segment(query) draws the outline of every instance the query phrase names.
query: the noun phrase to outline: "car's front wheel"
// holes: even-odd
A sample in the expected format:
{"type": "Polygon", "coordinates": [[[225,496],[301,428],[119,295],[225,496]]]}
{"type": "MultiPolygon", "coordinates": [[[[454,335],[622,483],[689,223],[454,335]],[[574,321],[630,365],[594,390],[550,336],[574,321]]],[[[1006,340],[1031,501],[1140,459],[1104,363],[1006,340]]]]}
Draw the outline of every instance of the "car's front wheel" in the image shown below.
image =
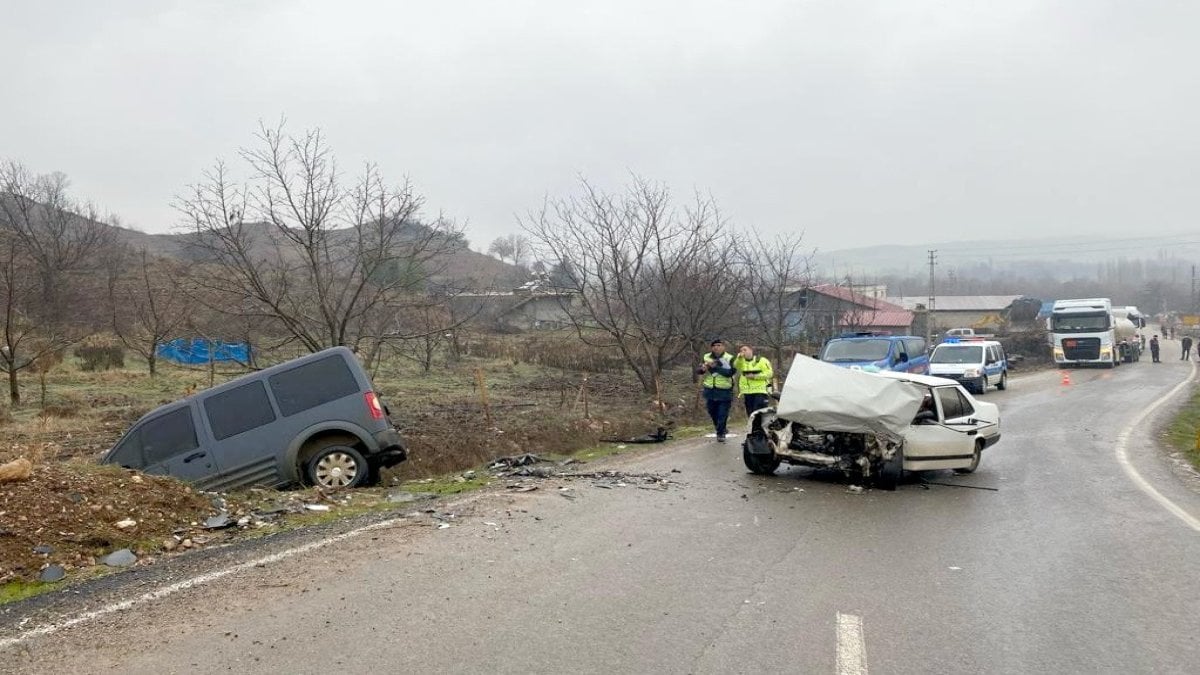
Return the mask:
{"type": "Polygon", "coordinates": [[[335,442],[321,447],[308,460],[305,473],[309,483],[316,486],[327,488],[351,488],[366,485],[371,480],[371,469],[363,455],[355,448],[340,442],[335,442]]]}
{"type": "MultiPolygon", "coordinates": [[[[776,471],[780,464],[780,460],[773,454],[757,454],[750,451],[748,444],[753,436],[747,439],[747,444],[743,448],[743,457],[745,465],[752,473],[760,475],[772,475],[776,471]]],[[[761,442],[767,442],[764,438],[761,442]]]]}
{"type": "Polygon", "coordinates": [[[895,450],[895,452],[891,458],[886,460],[881,464],[876,480],[876,484],[879,488],[890,491],[896,490],[903,476],[904,453],[903,446],[895,450]]]}
{"type": "Polygon", "coordinates": [[[989,379],[985,376],[980,379],[980,380],[976,387],[978,395],[982,395],[986,394],[989,387],[989,379]]]}

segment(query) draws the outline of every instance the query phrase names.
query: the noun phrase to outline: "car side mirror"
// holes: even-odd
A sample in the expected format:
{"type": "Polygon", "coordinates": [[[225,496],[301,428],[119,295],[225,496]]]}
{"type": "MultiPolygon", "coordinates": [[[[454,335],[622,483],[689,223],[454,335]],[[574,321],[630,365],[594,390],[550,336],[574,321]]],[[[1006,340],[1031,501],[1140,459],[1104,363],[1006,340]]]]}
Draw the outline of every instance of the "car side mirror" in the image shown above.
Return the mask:
{"type": "Polygon", "coordinates": [[[900,363],[905,363],[909,361],[908,355],[905,353],[903,353],[899,355],[898,360],[900,363]]]}
{"type": "Polygon", "coordinates": [[[919,412],[914,419],[914,424],[929,424],[937,422],[937,416],[934,411],[924,410],[919,412]]]}

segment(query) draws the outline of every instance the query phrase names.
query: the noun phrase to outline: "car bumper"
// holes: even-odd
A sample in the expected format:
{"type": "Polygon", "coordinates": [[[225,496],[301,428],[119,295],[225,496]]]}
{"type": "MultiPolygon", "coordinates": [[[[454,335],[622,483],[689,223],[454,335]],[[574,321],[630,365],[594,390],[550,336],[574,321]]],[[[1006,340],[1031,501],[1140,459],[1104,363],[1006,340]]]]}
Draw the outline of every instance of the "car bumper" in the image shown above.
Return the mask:
{"type": "Polygon", "coordinates": [[[991,436],[985,437],[985,443],[984,447],[988,448],[996,444],[1001,438],[1001,433],[997,433],[991,436]]]}
{"type": "Polygon", "coordinates": [[[407,452],[400,434],[396,429],[390,428],[374,434],[374,439],[379,450],[372,457],[384,468],[391,467],[407,459],[407,452]]]}

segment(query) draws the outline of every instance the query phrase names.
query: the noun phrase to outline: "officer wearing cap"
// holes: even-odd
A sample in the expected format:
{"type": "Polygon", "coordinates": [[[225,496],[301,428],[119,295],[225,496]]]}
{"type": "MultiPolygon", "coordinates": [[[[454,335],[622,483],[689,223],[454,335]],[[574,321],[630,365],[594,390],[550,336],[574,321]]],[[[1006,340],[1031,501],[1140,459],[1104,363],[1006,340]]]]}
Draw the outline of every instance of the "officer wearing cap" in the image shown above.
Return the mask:
{"type": "Polygon", "coordinates": [[[709,352],[704,355],[702,364],[696,373],[703,376],[703,389],[707,410],[713,423],[718,442],[725,443],[727,433],[727,422],[733,399],[734,376],[735,372],[732,355],[726,352],[724,342],[719,339],[712,341],[709,352]]]}

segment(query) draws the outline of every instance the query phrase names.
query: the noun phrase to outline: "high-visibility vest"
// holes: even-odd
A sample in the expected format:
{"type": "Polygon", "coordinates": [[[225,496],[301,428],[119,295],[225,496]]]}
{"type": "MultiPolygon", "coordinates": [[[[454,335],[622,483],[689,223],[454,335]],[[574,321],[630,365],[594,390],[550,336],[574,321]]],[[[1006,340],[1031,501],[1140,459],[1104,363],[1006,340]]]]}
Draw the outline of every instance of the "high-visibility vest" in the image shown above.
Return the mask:
{"type": "Polygon", "coordinates": [[[734,365],[739,374],[739,389],[742,394],[767,394],[769,384],[773,376],[773,370],[769,360],[764,357],[756,355],[748,361],[739,355],[734,361],[734,365]]]}
{"type": "MultiPolygon", "coordinates": [[[[733,389],[733,375],[726,376],[716,372],[709,372],[704,374],[704,389],[733,389]]],[[[727,351],[718,358],[710,352],[704,355],[704,360],[700,365],[708,365],[708,361],[720,361],[721,364],[729,368],[733,368],[733,355],[727,351]]]]}

